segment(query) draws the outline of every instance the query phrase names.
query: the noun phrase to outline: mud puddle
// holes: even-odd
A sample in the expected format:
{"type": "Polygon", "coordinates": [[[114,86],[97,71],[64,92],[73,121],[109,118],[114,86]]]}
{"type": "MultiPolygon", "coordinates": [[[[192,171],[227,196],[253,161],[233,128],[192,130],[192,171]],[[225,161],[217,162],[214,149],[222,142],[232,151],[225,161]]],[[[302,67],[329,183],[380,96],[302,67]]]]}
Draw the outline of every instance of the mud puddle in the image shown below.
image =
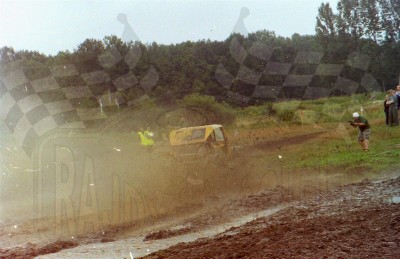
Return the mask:
{"type": "MultiPolygon", "coordinates": [[[[39,256],[35,258],[81,258],[89,256],[93,258],[135,258],[147,255],[153,252],[158,251],[183,242],[191,242],[198,239],[210,237],[218,235],[232,228],[238,227],[259,218],[269,216],[277,212],[286,207],[287,206],[278,206],[265,210],[248,214],[230,221],[229,222],[196,232],[159,240],[143,241],[145,237],[141,236],[116,241],[107,243],[99,243],[82,245],[72,249],[64,250],[58,253],[39,256]]],[[[186,227],[184,226],[176,226],[173,228],[186,227]]],[[[233,233],[227,232],[228,235],[233,233]]]]}
{"type": "Polygon", "coordinates": [[[395,196],[391,197],[388,201],[390,203],[399,204],[400,202],[400,196],[395,196]]]}

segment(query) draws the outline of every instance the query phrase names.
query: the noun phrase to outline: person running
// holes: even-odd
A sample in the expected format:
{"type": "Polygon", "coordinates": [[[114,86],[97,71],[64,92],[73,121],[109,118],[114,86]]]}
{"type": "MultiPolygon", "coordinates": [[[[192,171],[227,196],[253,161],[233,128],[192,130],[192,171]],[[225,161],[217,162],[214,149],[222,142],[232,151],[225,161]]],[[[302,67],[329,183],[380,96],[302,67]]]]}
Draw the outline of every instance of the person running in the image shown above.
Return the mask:
{"type": "Polygon", "coordinates": [[[353,118],[354,120],[350,123],[353,127],[357,127],[359,128],[358,141],[364,152],[365,151],[369,151],[369,137],[371,133],[370,130],[370,126],[367,119],[365,117],[361,116],[356,112],[353,113],[353,118]]]}

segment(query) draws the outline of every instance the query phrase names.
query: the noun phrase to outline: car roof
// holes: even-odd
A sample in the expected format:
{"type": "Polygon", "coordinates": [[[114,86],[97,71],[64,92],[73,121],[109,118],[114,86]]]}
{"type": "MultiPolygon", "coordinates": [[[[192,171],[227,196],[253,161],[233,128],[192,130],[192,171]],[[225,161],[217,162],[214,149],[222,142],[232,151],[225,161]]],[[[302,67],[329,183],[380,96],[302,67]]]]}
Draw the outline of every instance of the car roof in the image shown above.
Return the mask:
{"type": "Polygon", "coordinates": [[[170,144],[173,145],[191,144],[204,142],[215,129],[222,128],[222,125],[216,124],[209,124],[211,125],[206,125],[191,127],[182,128],[170,131],[170,144]],[[193,138],[189,137],[189,139],[185,139],[189,136],[192,136],[193,132],[194,132],[200,130],[204,130],[204,135],[200,135],[195,138],[193,138]]]}
{"type": "Polygon", "coordinates": [[[212,127],[213,129],[220,128],[223,126],[219,124],[210,124],[208,125],[204,125],[198,126],[186,127],[177,129],[174,131],[184,130],[197,129],[201,128],[205,128],[212,127]]]}

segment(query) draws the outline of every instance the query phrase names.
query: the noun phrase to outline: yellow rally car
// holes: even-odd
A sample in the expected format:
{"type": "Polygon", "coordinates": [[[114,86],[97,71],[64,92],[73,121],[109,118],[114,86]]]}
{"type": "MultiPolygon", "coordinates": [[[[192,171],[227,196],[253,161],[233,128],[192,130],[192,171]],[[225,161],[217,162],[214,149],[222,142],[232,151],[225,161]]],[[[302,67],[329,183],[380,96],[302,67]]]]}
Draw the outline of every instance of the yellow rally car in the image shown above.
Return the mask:
{"type": "Polygon", "coordinates": [[[193,158],[216,156],[223,154],[228,155],[228,141],[222,125],[216,124],[208,125],[182,128],[171,131],[169,137],[169,141],[174,157],[182,161],[186,160],[188,161],[193,158]]]}

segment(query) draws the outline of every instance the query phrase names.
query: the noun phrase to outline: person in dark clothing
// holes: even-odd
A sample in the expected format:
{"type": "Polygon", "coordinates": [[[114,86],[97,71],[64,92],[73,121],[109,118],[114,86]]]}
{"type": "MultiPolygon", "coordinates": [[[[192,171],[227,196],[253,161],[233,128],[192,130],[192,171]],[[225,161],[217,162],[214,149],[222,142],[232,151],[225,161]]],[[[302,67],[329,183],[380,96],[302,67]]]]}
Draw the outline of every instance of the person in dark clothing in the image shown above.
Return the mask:
{"type": "Polygon", "coordinates": [[[385,119],[387,120],[385,120],[387,127],[389,124],[389,102],[388,104],[389,99],[389,95],[387,95],[385,96],[384,107],[385,119]]]}
{"type": "Polygon", "coordinates": [[[399,125],[398,114],[398,98],[394,90],[389,90],[388,93],[389,97],[389,101],[387,102],[389,105],[389,125],[390,127],[399,125]]]}
{"type": "Polygon", "coordinates": [[[398,105],[398,110],[400,110],[400,84],[398,85],[397,85],[395,93],[397,97],[398,105]]]}

